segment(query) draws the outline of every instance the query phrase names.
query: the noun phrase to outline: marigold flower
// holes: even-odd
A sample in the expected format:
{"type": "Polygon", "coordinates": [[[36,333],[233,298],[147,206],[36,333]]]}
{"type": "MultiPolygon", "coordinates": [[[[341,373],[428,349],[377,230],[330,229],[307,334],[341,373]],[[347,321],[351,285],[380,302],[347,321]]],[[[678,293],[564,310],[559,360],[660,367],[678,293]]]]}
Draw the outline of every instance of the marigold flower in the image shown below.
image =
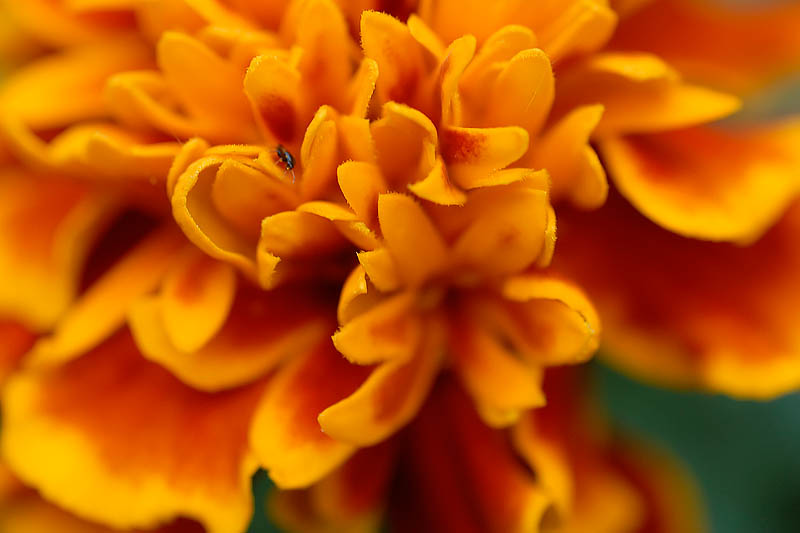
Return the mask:
{"type": "Polygon", "coordinates": [[[541,384],[547,368],[585,362],[599,346],[600,318],[578,281],[591,293],[608,325],[610,354],[642,373],[740,394],[769,395],[798,385],[792,307],[776,295],[793,286],[791,246],[800,131],[795,123],[728,134],[705,125],[739,109],[739,97],[700,85],[713,62],[724,90],[748,91],[800,57],[800,43],[787,36],[800,16],[793,8],[767,8],[758,16],[778,23],[774,38],[749,30],[743,16],[722,16],[720,30],[783,53],[768,63],[733,57],[701,39],[716,18],[676,0],[629,1],[563,0],[532,7],[529,2],[326,0],[98,0],[75,2],[38,0],[4,5],[18,33],[35,45],[15,52],[19,63],[0,89],[0,191],[8,200],[0,210],[0,275],[0,334],[3,340],[3,455],[13,473],[66,510],[118,529],[151,528],[188,516],[213,533],[244,530],[252,508],[250,477],[261,466],[282,489],[307,489],[278,497],[312,503],[324,529],[341,517],[371,522],[383,506],[394,517],[404,504],[429,514],[432,526],[461,518],[446,513],[457,472],[464,471],[488,531],[528,530],[539,526],[579,532],[607,504],[608,530],[675,530],[653,484],[663,483],[629,453],[588,432],[589,421],[572,413],[579,387],[558,387],[549,407],[541,384]],[[337,490],[350,469],[376,471],[366,503],[352,512],[337,490]],[[717,260],[744,266],[758,280],[734,298],[721,299],[732,281],[716,277],[717,260]],[[664,20],[682,20],[698,56],[666,42],[664,20]],[[672,264],[698,263],[676,291],[653,279],[672,264]],[[447,432],[467,434],[459,462],[440,461],[447,432]],[[664,245],[654,254],[640,249],[657,238],[664,245]],[[416,486],[426,501],[399,497],[416,486]],[[765,378],[750,386],[744,372],[765,378]],[[394,475],[401,493],[384,485],[394,475]],[[519,455],[537,475],[520,468],[519,455]]]}

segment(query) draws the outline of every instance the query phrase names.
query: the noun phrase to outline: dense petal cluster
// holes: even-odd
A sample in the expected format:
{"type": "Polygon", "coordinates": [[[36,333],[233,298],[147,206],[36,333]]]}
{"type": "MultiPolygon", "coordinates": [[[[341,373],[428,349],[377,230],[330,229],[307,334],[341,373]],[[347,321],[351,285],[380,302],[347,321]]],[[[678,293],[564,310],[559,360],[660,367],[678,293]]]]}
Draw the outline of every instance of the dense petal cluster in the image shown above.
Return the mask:
{"type": "Polygon", "coordinates": [[[281,490],[273,499],[276,516],[299,531],[370,531],[385,520],[403,532],[412,513],[431,531],[692,531],[702,527],[692,508],[661,496],[682,483],[668,464],[607,436],[600,417],[584,413],[585,388],[568,367],[590,359],[604,340],[610,359],[644,377],[749,396],[770,396],[800,385],[800,340],[794,330],[798,264],[796,200],[800,187],[800,121],[724,129],[710,123],[735,113],[744,95],[800,64],[799,11],[792,7],[764,8],[755,15],[717,14],[680,0],[418,1],[342,0],[92,0],[7,1],[2,5],[9,22],[0,44],[9,72],[0,94],[0,264],[0,366],[3,459],[15,476],[51,502],[100,526],[61,514],[23,489],[10,474],[0,493],[10,518],[29,528],[27,506],[80,528],[244,530],[252,510],[251,475],[263,467],[281,490]],[[736,48],[720,48],[717,35],[735,35],[736,48]],[[681,44],[668,31],[677,23],[686,37],[681,44]]]}

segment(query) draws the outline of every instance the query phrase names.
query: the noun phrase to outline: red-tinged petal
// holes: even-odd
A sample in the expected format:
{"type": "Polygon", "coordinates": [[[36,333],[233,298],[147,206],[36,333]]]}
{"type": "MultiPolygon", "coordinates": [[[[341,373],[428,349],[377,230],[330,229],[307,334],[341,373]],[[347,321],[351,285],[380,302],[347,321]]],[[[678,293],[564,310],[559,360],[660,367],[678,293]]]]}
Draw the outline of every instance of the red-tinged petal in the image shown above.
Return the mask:
{"type": "Polygon", "coordinates": [[[419,286],[443,269],[448,260],[447,246],[421,206],[409,197],[401,194],[390,193],[380,195],[378,202],[378,211],[381,230],[388,249],[395,261],[400,276],[409,286],[419,286]]]}
{"type": "Polygon", "coordinates": [[[177,180],[171,199],[173,215],[178,225],[189,239],[199,248],[213,258],[228,262],[238,267],[248,276],[256,277],[256,241],[249,239],[234,228],[218,211],[214,205],[212,192],[216,175],[220,166],[226,162],[226,157],[206,156],[189,165],[177,180]]]}
{"type": "MultiPolygon", "coordinates": [[[[137,344],[145,357],[165,367],[185,383],[195,388],[211,392],[240,386],[258,380],[283,360],[306,352],[328,337],[333,326],[321,313],[314,310],[320,303],[304,292],[285,289],[277,289],[266,293],[254,288],[241,288],[237,294],[226,320],[215,335],[203,345],[191,350],[182,348],[172,341],[166,316],[165,286],[160,297],[147,297],[133,306],[129,318],[130,326],[137,344]]],[[[192,320],[187,312],[186,321],[192,320]]]]}
{"type": "Polygon", "coordinates": [[[213,139],[249,140],[255,138],[250,109],[246,98],[242,93],[242,81],[245,74],[199,41],[187,35],[176,32],[166,32],[159,41],[157,51],[159,67],[163,73],[166,83],[173,95],[181,104],[192,123],[194,129],[193,134],[213,139]]]}
{"type": "Polygon", "coordinates": [[[68,364],[48,372],[32,372],[19,375],[10,382],[4,394],[2,443],[5,458],[14,472],[53,501],[75,513],[120,528],[153,527],[181,515],[199,519],[211,532],[242,531],[250,519],[252,504],[250,478],[256,466],[248,454],[247,432],[254,409],[262,393],[263,383],[225,393],[207,394],[188,388],[159,367],[139,357],[129,333],[122,331],[94,350],[68,364]]]}
{"type": "Polygon", "coordinates": [[[445,340],[441,324],[433,322],[424,328],[414,354],[410,359],[392,360],[378,366],[358,390],[348,397],[329,407],[319,415],[320,426],[331,438],[361,446],[369,446],[379,443],[400,429],[414,417],[426,398],[441,367],[445,340]]]}
{"type": "Polygon", "coordinates": [[[33,345],[36,339],[35,333],[20,323],[12,320],[4,319],[0,319],[0,387],[4,383],[7,377],[16,369],[23,357],[33,345]]]}
{"type": "Polygon", "coordinates": [[[450,337],[455,368],[465,388],[470,394],[475,402],[477,410],[484,422],[493,427],[503,427],[514,423],[525,410],[544,405],[545,399],[541,389],[542,373],[541,369],[527,365],[522,361],[497,338],[487,331],[468,321],[462,321],[453,324],[450,337]]]}
{"type": "Polygon", "coordinates": [[[124,322],[130,307],[138,298],[156,288],[166,274],[174,256],[185,244],[179,233],[167,225],[145,239],[118,261],[73,304],[59,322],[52,334],[39,340],[28,359],[29,364],[50,366],[70,360],[93,348],[117,330],[124,322]]]}
{"type": "Polygon", "coordinates": [[[357,364],[368,365],[383,361],[398,360],[407,360],[416,352],[424,330],[420,316],[414,311],[418,294],[414,291],[407,291],[388,298],[343,325],[333,336],[334,345],[349,360],[357,364]]]}
{"type": "Polygon", "coordinates": [[[0,286],[0,313],[21,321],[36,331],[48,330],[61,317],[77,294],[81,273],[92,244],[108,226],[113,215],[118,209],[110,197],[93,191],[79,182],[46,178],[7,170],[0,178],[0,197],[4,198],[0,211],[0,276],[4,281],[0,286]]]}
{"type": "Polygon", "coordinates": [[[276,57],[264,55],[254,58],[247,71],[244,81],[244,90],[251,103],[255,117],[266,137],[275,139],[292,147],[297,145],[303,130],[302,124],[307,121],[308,109],[301,83],[301,76],[297,69],[276,57]]]}
{"type": "Polygon", "coordinates": [[[182,255],[172,266],[163,281],[160,297],[161,316],[166,335],[174,346],[180,351],[193,352],[205,345],[223,325],[231,308],[236,290],[236,274],[231,266],[214,260],[192,248],[184,251],[182,255]]]}
{"type": "Polygon", "coordinates": [[[724,243],[710,243],[683,238],[662,229],[646,220],[619,198],[615,199],[590,219],[571,213],[563,216],[560,228],[559,249],[554,268],[571,274],[589,293],[603,317],[605,355],[614,364],[653,381],[704,388],[744,397],[767,398],[795,389],[800,381],[800,341],[794,324],[798,315],[793,294],[800,289],[796,274],[800,261],[796,244],[800,213],[795,206],[755,244],[745,247],[724,243]],[[592,256],[591,265],[582,263],[592,256]]]}
{"type": "Polygon", "coordinates": [[[392,101],[406,103],[413,101],[415,94],[425,75],[422,48],[412,36],[407,26],[389,15],[373,11],[366,11],[362,13],[360,26],[361,42],[364,52],[367,57],[376,61],[380,75],[377,81],[377,92],[380,99],[384,102],[392,101]]]}
{"type": "Polygon", "coordinates": [[[352,393],[361,383],[369,372],[367,368],[349,364],[335,349],[327,338],[308,353],[294,359],[275,376],[255,415],[250,435],[251,445],[261,465],[268,470],[271,478],[282,489],[303,488],[323,478],[349,458],[356,451],[354,446],[334,440],[321,430],[316,418],[324,409],[352,393]]]}
{"type": "Polygon", "coordinates": [[[800,22],[800,6],[793,3],[758,3],[736,6],[713,0],[698,2],[683,0],[652,0],[623,20],[610,46],[618,49],[649,51],[661,57],[692,79],[715,86],[740,92],[750,92],[795,71],[800,62],[800,35],[796,30],[800,22]],[[675,28],[680,28],[680,37],[676,39],[675,28]]]}
{"type": "Polygon", "coordinates": [[[730,115],[741,107],[739,99],[731,95],[683,82],[675,71],[667,64],[655,56],[633,52],[629,53],[607,52],[590,57],[568,69],[558,78],[554,115],[561,116],[578,106],[600,104],[604,106],[604,113],[593,135],[599,137],[635,133],[655,132],[682,128],[714,121],[730,115]]]}
{"type": "Polygon", "coordinates": [[[107,79],[117,72],[147,67],[150,63],[149,54],[144,46],[136,40],[123,38],[112,41],[72,48],[37,61],[18,71],[5,81],[0,96],[0,106],[5,117],[14,117],[33,130],[57,128],[82,120],[103,117],[106,113],[103,91],[107,79]],[[67,93],[70,98],[62,98],[67,93]]]}
{"type": "Polygon", "coordinates": [[[471,406],[468,398],[449,383],[436,390],[410,428],[406,460],[400,465],[390,500],[390,519],[394,530],[402,532],[418,531],[429,532],[447,531],[508,533],[538,531],[554,526],[554,514],[550,499],[531,473],[521,465],[503,434],[486,426],[471,406]],[[455,441],[462,444],[453,447],[455,441]]]}
{"type": "Polygon", "coordinates": [[[460,128],[452,127],[442,131],[440,146],[441,152],[451,179],[462,188],[469,189],[485,186],[489,174],[506,167],[521,158],[529,148],[529,136],[525,129],[514,126],[491,128],[460,128]]]}
{"type": "Polygon", "coordinates": [[[696,128],[657,135],[609,139],[601,143],[601,150],[610,173],[620,192],[644,214],[660,225],[681,235],[716,241],[753,242],[778,219],[800,191],[800,156],[797,149],[800,144],[800,121],[795,120],[773,126],[744,128],[730,131],[696,128]]]}
{"type": "Polygon", "coordinates": [[[548,130],[544,134],[533,147],[530,160],[533,168],[546,168],[552,183],[550,192],[554,201],[565,199],[579,207],[589,209],[599,207],[606,199],[608,192],[608,184],[605,171],[593,149],[588,145],[590,137],[601,118],[605,109],[600,105],[578,107],[569,113],[548,130]]]}

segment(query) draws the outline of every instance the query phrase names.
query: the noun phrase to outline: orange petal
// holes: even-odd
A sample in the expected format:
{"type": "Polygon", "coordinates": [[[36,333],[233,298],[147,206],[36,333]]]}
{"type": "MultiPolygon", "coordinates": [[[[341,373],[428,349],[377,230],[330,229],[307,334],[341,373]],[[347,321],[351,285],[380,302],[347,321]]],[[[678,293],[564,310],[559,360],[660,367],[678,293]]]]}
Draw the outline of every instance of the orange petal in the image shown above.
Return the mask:
{"type": "Polygon", "coordinates": [[[525,364],[497,338],[478,326],[469,322],[460,322],[452,329],[451,338],[452,353],[456,370],[463,384],[475,401],[477,410],[486,424],[495,427],[503,427],[514,423],[525,410],[544,405],[545,399],[541,388],[542,370],[525,364]]]}
{"type": "Polygon", "coordinates": [[[157,51],[159,67],[163,73],[167,85],[192,121],[194,129],[193,135],[200,135],[212,139],[249,140],[254,138],[250,108],[246,98],[242,93],[242,82],[244,74],[201,42],[187,35],[176,32],[166,32],[159,41],[157,51]]]}
{"type": "Polygon", "coordinates": [[[118,261],[73,304],[57,325],[52,334],[39,340],[29,358],[29,364],[50,366],[70,360],[93,348],[117,330],[124,322],[129,308],[135,300],[156,288],[166,274],[174,256],[186,242],[171,226],[165,226],[145,239],[118,261]]]}
{"type": "Polygon", "coordinates": [[[62,127],[81,120],[102,117],[106,114],[103,92],[106,81],[116,72],[146,67],[150,64],[148,50],[135,39],[120,38],[112,41],[72,48],[33,62],[6,80],[0,93],[0,106],[5,116],[13,116],[32,130],[39,130],[62,127]],[[63,98],[67,93],[71,97],[63,98]]]}
{"type": "Polygon", "coordinates": [[[601,143],[601,149],[610,173],[622,194],[647,216],[667,229],[686,236],[718,241],[752,242],[771,226],[781,215],[800,190],[800,157],[797,152],[800,141],[800,120],[766,127],[726,131],[698,128],[649,136],[609,139],[601,143]]]}
{"type": "Polygon", "coordinates": [[[647,54],[606,52],[592,57],[572,67],[559,77],[554,115],[561,116],[580,105],[603,104],[605,111],[595,131],[595,136],[602,137],[617,134],[653,132],[681,128],[714,121],[730,115],[739,109],[741,102],[735,96],[682,82],[676,72],[659,58],[647,54]]]}
{"type": "Polygon", "coordinates": [[[420,198],[442,205],[462,205],[467,201],[467,197],[466,193],[452,183],[448,175],[447,168],[443,160],[437,156],[436,164],[427,176],[420,181],[408,185],[408,189],[420,198]]]}
{"type": "Polygon", "coordinates": [[[363,251],[358,253],[358,259],[371,283],[381,292],[389,293],[394,291],[401,287],[401,281],[399,277],[395,263],[389,251],[385,248],[380,248],[370,251],[363,251]]]}
{"type": "Polygon", "coordinates": [[[538,134],[548,115],[553,104],[555,84],[550,60],[542,50],[534,48],[518,52],[497,75],[487,101],[485,118],[481,125],[488,126],[506,126],[513,125],[523,127],[532,139],[538,134]]]}
{"type": "Polygon", "coordinates": [[[534,274],[526,274],[506,279],[501,290],[504,298],[515,304],[505,304],[511,315],[509,323],[516,322],[519,346],[531,360],[546,364],[573,364],[584,361],[593,355],[599,345],[600,323],[596,310],[581,289],[568,281],[556,277],[534,274]]]}
{"type": "Polygon", "coordinates": [[[475,412],[466,396],[448,383],[436,390],[410,428],[408,456],[397,473],[396,488],[389,505],[390,522],[401,532],[411,530],[507,533],[521,533],[525,531],[541,531],[553,526],[554,513],[550,499],[533,475],[520,464],[504,434],[486,426],[475,412]],[[452,446],[456,438],[461,445],[452,446]]]}
{"type": "Polygon", "coordinates": [[[232,305],[237,284],[235,271],[229,265],[212,259],[193,248],[189,248],[173,265],[164,279],[160,296],[161,315],[166,336],[177,349],[187,352],[195,351],[207,343],[224,324],[232,305]]]}
{"type": "Polygon", "coordinates": [[[332,253],[342,249],[346,243],[330,220],[309,212],[298,210],[284,212],[265,218],[262,222],[261,237],[259,243],[259,251],[263,250],[279,257],[290,258],[308,258],[332,253]]]}
{"type": "Polygon", "coordinates": [[[476,45],[475,38],[471,35],[465,35],[453,41],[447,49],[439,67],[438,77],[440,85],[441,115],[440,123],[446,125],[460,125],[462,121],[462,114],[459,90],[459,82],[463,72],[474,56],[476,45]]]}
{"type": "Polygon", "coordinates": [[[3,400],[3,453],[14,473],[60,505],[76,513],[118,528],[152,527],[181,515],[198,519],[212,532],[244,530],[250,518],[252,503],[250,478],[256,466],[249,456],[246,437],[250,419],[264,386],[259,384],[225,393],[207,394],[186,387],[161,368],[140,358],[128,333],[123,331],[81,358],[51,372],[18,374],[9,384],[3,400]]]}
{"type": "Polygon", "coordinates": [[[444,346],[444,336],[439,324],[434,323],[426,327],[411,359],[388,361],[377,367],[356,392],[324,410],[318,417],[322,430],[332,438],[359,446],[374,445],[387,438],[405,425],[414,417],[427,396],[441,365],[444,346]]]}
{"type": "Polygon", "coordinates": [[[796,206],[755,244],[745,247],[724,243],[709,243],[679,237],[649,222],[621,200],[616,198],[589,218],[576,214],[564,215],[560,224],[559,251],[553,268],[569,273],[584,286],[598,307],[604,322],[604,355],[615,364],[650,380],[684,386],[697,386],[738,396],[767,398],[793,390],[800,384],[800,342],[795,325],[800,312],[793,307],[797,299],[792,296],[800,288],[796,274],[800,261],[796,245],[800,214],[796,206]]]}
{"type": "Polygon", "coordinates": [[[364,268],[359,264],[352,271],[343,284],[338,303],[337,310],[337,318],[340,324],[344,324],[349,322],[373,307],[383,300],[383,295],[373,288],[369,288],[364,268]]]}
{"type": "Polygon", "coordinates": [[[301,86],[301,75],[295,68],[278,58],[264,55],[254,58],[248,69],[244,82],[244,90],[251,103],[254,114],[267,138],[274,138],[285,144],[296,144],[303,130],[302,124],[307,118],[307,106],[301,86]]]}
{"type": "Polygon", "coordinates": [[[317,112],[306,130],[301,147],[301,163],[303,167],[301,182],[301,195],[306,201],[328,196],[335,189],[336,179],[336,168],[341,161],[339,155],[339,136],[335,121],[338,114],[331,108],[323,105],[317,112]]]}
{"type": "Polygon", "coordinates": [[[4,383],[6,379],[17,367],[23,357],[33,345],[36,339],[35,333],[16,321],[5,319],[0,319],[0,387],[4,383]]]}
{"type": "Polygon", "coordinates": [[[171,201],[174,219],[185,234],[195,245],[213,258],[228,262],[240,268],[246,275],[255,277],[256,242],[244,236],[238,231],[219,213],[213,203],[213,189],[215,177],[219,167],[225,163],[226,157],[206,156],[189,165],[177,180],[171,201]]]}
{"type": "Polygon", "coordinates": [[[788,74],[795,72],[800,62],[800,36],[796,29],[800,23],[800,6],[793,3],[757,3],[733,6],[714,0],[695,2],[684,0],[653,0],[626,18],[615,35],[612,46],[619,49],[649,51],[663,58],[690,78],[710,85],[740,92],[750,92],[788,74]],[[674,28],[680,28],[680,38],[676,38],[674,28]]]}
{"type": "Polygon", "coordinates": [[[493,128],[458,128],[452,127],[442,131],[440,148],[450,176],[455,183],[466,189],[475,188],[486,184],[488,175],[509,165],[523,156],[528,149],[529,136],[524,129],[514,126],[493,128]]]}
{"type": "Polygon", "coordinates": [[[16,318],[35,330],[46,331],[61,317],[77,294],[81,273],[92,244],[109,225],[111,217],[118,209],[111,198],[93,191],[76,181],[43,178],[7,170],[0,178],[0,196],[5,199],[0,208],[0,276],[6,281],[0,285],[0,312],[4,315],[16,318]]]}
{"type": "Polygon", "coordinates": [[[476,270],[487,276],[494,276],[519,272],[534,263],[543,251],[548,218],[547,192],[533,188],[507,187],[474,199],[481,204],[480,209],[475,206],[478,213],[474,220],[463,232],[453,246],[452,261],[458,266],[476,270]]]}
{"type": "Polygon", "coordinates": [[[533,168],[546,168],[552,181],[551,194],[554,200],[566,199],[581,208],[592,209],[600,206],[605,201],[608,191],[608,184],[605,171],[592,147],[588,145],[591,134],[601,119],[604,109],[599,105],[578,107],[570,112],[545,133],[533,147],[530,161],[533,168]]]}
{"type": "Polygon", "coordinates": [[[407,360],[417,349],[423,330],[420,318],[414,311],[417,295],[415,291],[407,291],[386,299],[345,324],[333,336],[334,345],[350,361],[357,364],[367,365],[394,359],[407,360]]]}
{"type": "Polygon", "coordinates": [[[378,165],[389,185],[396,190],[401,189],[407,184],[416,182],[428,175],[435,163],[438,138],[437,129],[428,117],[418,110],[405,105],[390,102],[383,105],[383,116],[379,120],[372,122],[370,126],[377,152],[378,165]]]}
{"type": "Polygon", "coordinates": [[[471,34],[475,36],[479,43],[484,41],[500,27],[506,23],[510,23],[509,15],[513,5],[519,2],[501,2],[489,3],[478,0],[422,0],[418,10],[423,21],[435,31],[444,43],[449,43],[466,34],[471,34]]]}
{"type": "Polygon", "coordinates": [[[137,303],[131,310],[129,321],[135,339],[145,357],[164,366],[185,383],[195,388],[211,392],[240,386],[257,380],[285,359],[306,352],[328,336],[333,327],[319,312],[314,312],[320,303],[302,292],[279,289],[265,293],[255,288],[242,288],[238,292],[225,322],[211,339],[203,345],[191,350],[183,349],[169,338],[169,324],[166,320],[165,290],[159,297],[148,297],[137,303]]]}
{"type": "Polygon", "coordinates": [[[438,231],[419,204],[409,197],[401,194],[391,193],[379,195],[378,210],[381,229],[387,248],[393,257],[401,279],[411,286],[417,286],[427,281],[444,267],[447,262],[447,248],[438,231]]]}
{"type": "Polygon", "coordinates": [[[250,435],[251,445],[261,465],[268,470],[271,478],[282,489],[306,487],[324,477],[348,459],[355,451],[355,447],[332,439],[321,430],[316,418],[325,408],[352,393],[365,378],[367,369],[349,363],[336,352],[330,340],[324,340],[312,351],[294,359],[275,376],[256,413],[250,435]]]}
{"type": "Polygon", "coordinates": [[[377,227],[377,212],[378,198],[381,193],[387,192],[387,186],[378,166],[374,164],[360,161],[347,161],[337,167],[338,183],[347,202],[360,219],[370,227],[377,227]]]}
{"type": "Polygon", "coordinates": [[[366,117],[371,99],[375,91],[378,77],[378,63],[369,58],[364,58],[361,63],[359,69],[353,77],[348,88],[348,101],[351,102],[350,109],[350,114],[355,117],[362,118],[366,117]]]}
{"type": "Polygon", "coordinates": [[[605,45],[612,36],[617,24],[617,16],[603,0],[575,0],[567,2],[560,2],[555,5],[563,6],[554,17],[540,28],[534,28],[542,47],[554,63],[569,56],[586,54],[597,51],[605,45]]]}
{"type": "Polygon", "coordinates": [[[420,84],[424,75],[424,66],[421,47],[412,36],[407,26],[389,15],[373,11],[364,11],[361,17],[361,42],[365,56],[376,61],[380,75],[377,81],[377,92],[383,102],[392,101],[403,103],[409,103],[414,99],[416,90],[420,84]]]}

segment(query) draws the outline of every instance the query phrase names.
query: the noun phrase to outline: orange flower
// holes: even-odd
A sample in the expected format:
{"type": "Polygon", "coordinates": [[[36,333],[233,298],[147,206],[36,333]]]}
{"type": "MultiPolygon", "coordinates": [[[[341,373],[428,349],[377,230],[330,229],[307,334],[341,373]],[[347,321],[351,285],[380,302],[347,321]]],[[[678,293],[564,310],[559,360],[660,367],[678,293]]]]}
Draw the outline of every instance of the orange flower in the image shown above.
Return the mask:
{"type": "MultiPolygon", "coordinates": [[[[688,35],[715,22],[675,0],[629,1],[561,0],[534,7],[527,0],[479,1],[189,0],[96,0],[80,2],[40,0],[4,5],[28,46],[14,50],[18,64],[0,90],[1,161],[0,256],[3,366],[13,373],[4,389],[2,451],[13,472],[52,501],[81,516],[118,528],[152,528],[185,515],[212,531],[243,531],[251,511],[250,476],[262,466],[282,489],[317,486],[329,514],[337,497],[324,488],[363,456],[417,461],[410,483],[420,483],[432,500],[458,496],[450,471],[435,474],[443,434],[434,414],[452,412],[459,431],[476,435],[461,464],[448,462],[440,468],[465,469],[492,531],[554,520],[569,531],[585,529],[585,515],[610,496],[609,530],[651,528],[641,514],[663,503],[656,498],[635,505],[634,487],[658,495],[628,456],[609,463],[604,452],[573,450],[569,436],[586,428],[557,428],[546,449],[561,455],[557,467],[538,456],[548,433],[541,382],[546,368],[581,363],[591,357],[599,342],[600,321],[593,305],[571,278],[585,283],[611,327],[606,338],[618,357],[649,373],[744,394],[770,394],[795,385],[796,339],[790,334],[792,310],[777,292],[792,286],[791,215],[769,232],[796,197],[797,125],[728,134],[704,126],[739,109],[738,97],[694,84],[709,61],[719,65],[722,84],[739,91],[755,78],[775,76],[800,55],[798,42],[749,31],[740,16],[720,20],[745,43],[785,49],[772,65],[724,56],[727,50],[700,46],[696,64],[657,32],[635,32],[660,16],[685,21],[688,35]],[[676,292],[652,280],[676,255],[698,263],[708,247],[691,238],[749,245],[768,233],[750,249],[717,243],[729,262],[746,266],[759,281],[725,305],[711,305],[699,295],[722,297],[731,283],[710,260],[676,292]],[[640,257],[635,239],[612,245],[640,230],[645,240],[663,239],[659,252],[640,257]],[[503,514],[490,485],[508,489],[513,481],[515,509],[503,514]],[[394,451],[384,442],[406,426],[413,453],[394,451]],[[619,194],[663,229],[647,223],[614,193],[607,205],[607,170],[619,194]],[[678,346],[652,351],[652,334],[665,329],[678,346]],[[487,472],[482,453],[495,454],[504,471],[487,472]],[[556,212],[564,218],[564,245],[556,246],[556,212]],[[514,453],[522,454],[541,481],[520,470],[514,453]],[[742,370],[772,376],[749,387],[742,370]],[[617,211],[637,222],[613,226],[617,211]],[[690,351],[678,366],[672,353],[690,351]]],[[[790,31],[798,12],[780,8],[759,15],[790,31]]],[[[431,521],[459,519],[444,512],[431,521]]]]}
{"type": "Polygon", "coordinates": [[[675,531],[700,532],[706,530],[691,483],[670,459],[657,452],[610,435],[602,418],[590,410],[582,395],[583,384],[576,374],[548,373],[545,386],[551,403],[532,412],[508,431],[486,427],[466,396],[452,381],[441,380],[415,422],[390,441],[360,451],[342,467],[311,488],[299,491],[275,491],[269,496],[268,511],[286,530],[304,533],[373,531],[378,523],[387,522],[392,532],[420,531],[511,532],[531,531],[665,533],[675,531]]]}

